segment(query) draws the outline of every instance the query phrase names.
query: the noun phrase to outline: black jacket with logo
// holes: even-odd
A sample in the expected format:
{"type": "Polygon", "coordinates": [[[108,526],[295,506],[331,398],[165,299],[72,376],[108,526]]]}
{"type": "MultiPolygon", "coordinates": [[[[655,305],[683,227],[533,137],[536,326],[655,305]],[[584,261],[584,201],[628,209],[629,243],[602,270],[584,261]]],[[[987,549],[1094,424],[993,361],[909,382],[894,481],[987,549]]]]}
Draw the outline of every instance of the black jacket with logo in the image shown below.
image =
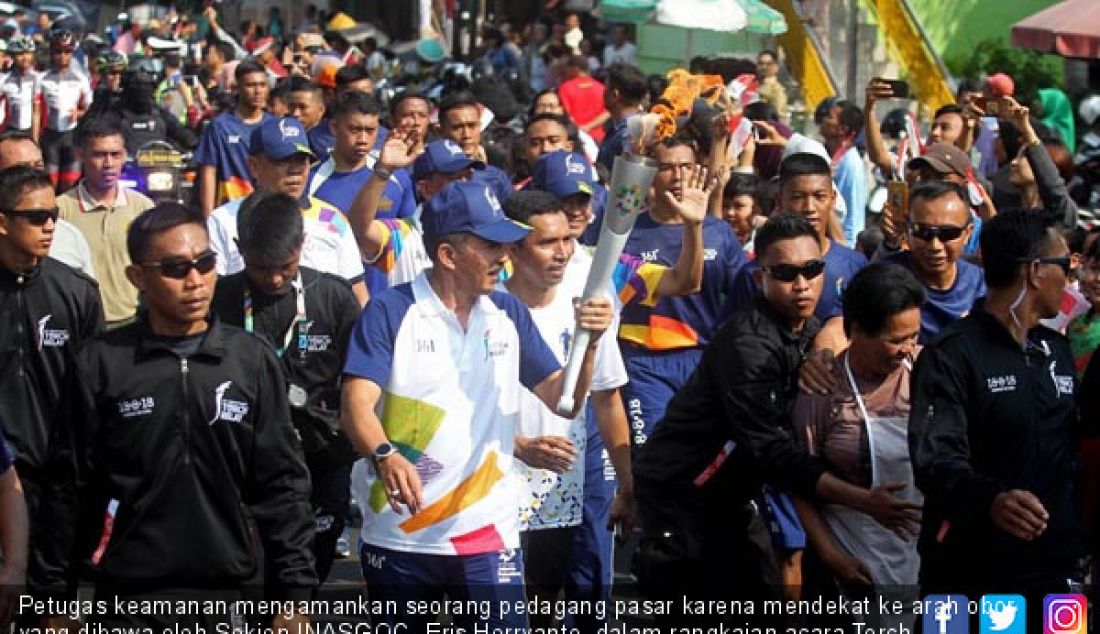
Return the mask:
{"type": "Polygon", "coordinates": [[[50,439],[66,373],[70,369],[72,352],[103,329],[103,314],[97,285],[92,279],[52,258],[46,258],[32,270],[18,275],[0,267],[0,364],[0,423],[16,458],[16,467],[22,479],[37,480],[48,465],[50,439]]]}
{"type": "Polygon", "coordinates": [[[1074,571],[1081,547],[1073,472],[1076,459],[1073,436],[1078,422],[1074,360],[1066,338],[1042,326],[1032,329],[1025,351],[995,317],[979,306],[968,316],[946,329],[937,341],[923,349],[912,374],[909,445],[916,481],[925,498],[921,536],[922,582],[931,589],[938,587],[983,589],[1040,586],[1063,580],[1074,571]],[[994,526],[989,512],[998,493],[1014,489],[1025,489],[1038,497],[1050,515],[1046,531],[1031,543],[1018,540],[994,526]]]}
{"type": "Polygon", "coordinates": [[[699,490],[707,499],[720,499],[730,506],[743,505],[759,493],[761,485],[767,482],[810,495],[825,468],[816,459],[808,458],[792,430],[790,415],[797,392],[797,370],[820,327],[816,318],[811,318],[800,332],[793,332],[759,294],[753,304],[738,311],[724,324],[704,351],[698,368],[670,402],[665,415],[639,453],[634,465],[637,489],[650,484],[682,491],[686,497],[699,490]],[[727,459],[702,486],[692,483],[709,468],[729,441],[735,443],[727,459]]]}
{"type": "Polygon", "coordinates": [[[211,310],[223,323],[239,327],[244,327],[244,292],[249,289],[253,303],[255,334],[274,348],[283,347],[286,331],[292,326],[290,342],[281,358],[281,364],[288,383],[302,387],[309,395],[305,407],[291,407],[292,419],[301,436],[309,464],[335,465],[349,463],[355,455],[340,426],[341,380],[350,334],[361,309],[348,281],[339,277],[303,267],[300,271],[305,298],[306,320],[304,326],[296,325],[296,293],[291,291],[275,296],[265,294],[249,285],[245,271],[219,279],[211,310]]]}
{"type": "MultiPolygon", "coordinates": [[[[242,583],[254,575],[258,559],[252,526],[258,527],[272,578],[293,598],[308,597],[309,589],[317,583],[310,548],[313,538],[313,519],[309,499],[310,484],[298,440],[292,428],[283,375],[274,353],[258,339],[214,319],[194,354],[181,358],[169,342],[154,337],[143,319],[134,324],[96,338],[79,353],[69,396],[69,447],[81,508],[54,507],[59,525],[76,524],[76,552],[80,560],[91,556],[104,535],[105,517],[112,500],[117,502],[116,514],[101,556],[90,558],[96,582],[115,588],[227,587],[242,583]]],[[[56,588],[60,591],[67,572],[60,561],[56,588]]]]}

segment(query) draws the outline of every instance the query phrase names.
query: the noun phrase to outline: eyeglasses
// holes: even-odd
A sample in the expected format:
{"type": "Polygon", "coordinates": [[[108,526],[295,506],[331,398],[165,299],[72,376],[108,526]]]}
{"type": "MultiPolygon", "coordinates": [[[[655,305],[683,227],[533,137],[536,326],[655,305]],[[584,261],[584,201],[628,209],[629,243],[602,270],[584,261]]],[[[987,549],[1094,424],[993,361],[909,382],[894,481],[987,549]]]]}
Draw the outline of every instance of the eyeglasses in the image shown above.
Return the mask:
{"type": "Polygon", "coordinates": [[[141,266],[159,269],[162,276],[173,279],[185,279],[194,268],[201,274],[206,274],[214,269],[217,259],[217,254],[213,251],[206,251],[193,260],[175,259],[157,262],[150,262],[142,263],[141,266]]]}
{"type": "Polygon", "coordinates": [[[792,282],[800,275],[807,281],[817,278],[824,272],[825,264],[824,260],[811,260],[800,266],[791,264],[780,264],[762,267],[763,271],[775,279],[782,282],[792,282]]]}
{"type": "Polygon", "coordinates": [[[30,225],[39,226],[43,226],[52,221],[56,223],[59,216],[59,209],[55,207],[51,209],[10,210],[3,212],[7,215],[25,218],[30,225]]]}
{"type": "Polygon", "coordinates": [[[1067,255],[1068,256],[1054,257],[1017,258],[1017,262],[1022,263],[1038,262],[1044,264],[1052,264],[1060,266],[1067,277],[1073,272],[1075,265],[1075,257],[1067,255]]]}
{"type": "Polygon", "coordinates": [[[910,223],[910,234],[924,242],[930,242],[937,238],[944,243],[956,240],[962,235],[966,228],[952,225],[932,225],[917,223],[910,223]]]}

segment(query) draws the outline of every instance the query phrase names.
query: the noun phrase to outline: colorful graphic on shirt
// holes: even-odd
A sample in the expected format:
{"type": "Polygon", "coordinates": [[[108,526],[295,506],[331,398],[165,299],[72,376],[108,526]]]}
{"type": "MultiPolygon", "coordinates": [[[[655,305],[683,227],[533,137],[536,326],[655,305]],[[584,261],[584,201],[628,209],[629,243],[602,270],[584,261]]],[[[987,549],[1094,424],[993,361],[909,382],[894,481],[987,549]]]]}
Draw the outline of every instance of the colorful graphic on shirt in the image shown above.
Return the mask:
{"type": "MultiPolygon", "coordinates": [[[[419,468],[423,460],[426,474],[438,473],[441,468],[431,468],[438,463],[423,453],[437,432],[446,414],[445,410],[420,400],[388,393],[384,394],[382,425],[388,439],[397,449],[401,455],[419,468]]],[[[381,512],[388,502],[384,484],[380,479],[373,483],[370,494],[370,507],[376,512],[381,512]]]]}
{"type": "Polygon", "coordinates": [[[667,350],[696,347],[699,343],[698,334],[691,326],[676,319],[655,314],[650,314],[648,325],[630,324],[625,324],[621,327],[619,335],[622,339],[640,344],[651,350],[667,350]]]}
{"type": "Polygon", "coordinates": [[[497,465],[497,451],[491,451],[475,471],[449,492],[411,518],[401,523],[400,528],[408,534],[430,527],[458,514],[487,496],[494,485],[506,475],[497,465]]]}

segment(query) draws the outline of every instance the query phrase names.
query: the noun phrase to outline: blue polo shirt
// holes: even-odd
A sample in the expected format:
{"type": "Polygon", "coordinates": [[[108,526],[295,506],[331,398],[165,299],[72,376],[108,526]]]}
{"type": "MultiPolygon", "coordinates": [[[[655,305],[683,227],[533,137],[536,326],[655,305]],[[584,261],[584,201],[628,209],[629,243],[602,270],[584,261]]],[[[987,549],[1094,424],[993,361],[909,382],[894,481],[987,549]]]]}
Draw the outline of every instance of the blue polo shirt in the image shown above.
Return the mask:
{"type": "Polygon", "coordinates": [[[273,117],[265,111],[258,123],[252,124],[245,123],[233,109],[216,116],[203,133],[194,155],[195,161],[201,165],[212,165],[216,167],[217,181],[216,206],[228,200],[245,197],[253,191],[251,171],[248,166],[249,144],[253,130],[273,117]]]}
{"type": "MultiPolygon", "coordinates": [[[[944,328],[968,314],[977,300],[985,296],[986,290],[982,268],[961,259],[957,264],[958,269],[954,284],[948,289],[933,289],[925,286],[926,300],[921,309],[921,326],[919,343],[923,345],[930,343],[944,328]]],[[[908,253],[903,251],[888,257],[883,260],[903,267],[917,275],[908,253]]]]}

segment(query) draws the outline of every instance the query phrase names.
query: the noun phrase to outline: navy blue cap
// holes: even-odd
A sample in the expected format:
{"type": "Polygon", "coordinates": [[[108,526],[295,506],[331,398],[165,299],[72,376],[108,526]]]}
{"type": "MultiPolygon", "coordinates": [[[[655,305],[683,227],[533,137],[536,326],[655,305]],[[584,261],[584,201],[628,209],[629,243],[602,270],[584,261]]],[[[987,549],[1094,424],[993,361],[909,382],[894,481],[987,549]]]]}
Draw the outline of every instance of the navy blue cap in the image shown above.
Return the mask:
{"type": "Polygon", "coordinates": [[[557,150],[543,155],[537,160],[533,172],[531,188],[549,192],[560,199],[578,193],[592,195],[594,190],[592,183],[592,167],[583,154],[561,150],[557,150]]]}
{"type": "Polygon", "coordinates": [[[262,154],[273,160],[283,160],[300,153],[315,157],[309,146],[306,132],[300,121],[292,117],[270,118],[254,129],[250,137],[249,154],[254,156],[262,154]]]}
{"type": "Polygon", "coordinates": [[[486,184],[473,181],[450,183],[427,203],[421,216],[421,224],[426,237],[434,238],[457,233],[471,233],[491,242],[503,244],[518,242],[530,232],[531,228],[506,217],[496,196],[486,184]]]}
{"type": "Polygon", "coordinates": [[[459,145],[450,139],[433,141],[426,146],[424,151],[415,161],[413,165],[413,180],[419,180],[427,177],[434,173],[452,174],[468,168],[484,169],[485,163],[468,158],[459,145]]]}

